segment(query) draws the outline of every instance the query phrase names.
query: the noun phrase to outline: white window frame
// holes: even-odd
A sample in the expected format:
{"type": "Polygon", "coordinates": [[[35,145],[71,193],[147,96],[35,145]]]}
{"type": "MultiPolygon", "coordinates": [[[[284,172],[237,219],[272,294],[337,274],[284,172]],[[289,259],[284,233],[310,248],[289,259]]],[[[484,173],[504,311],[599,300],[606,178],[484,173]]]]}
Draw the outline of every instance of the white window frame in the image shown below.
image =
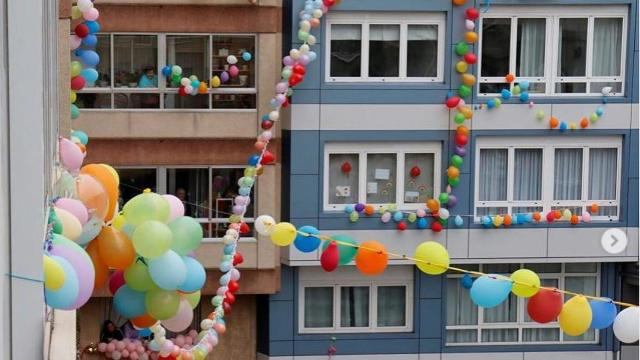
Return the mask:
{"type": "MultiPolygon", "coordinates": [[[[477,306],[478,325],[445,325],[445,340],[447,330],[477,330],[477,341],[464,343],[450,343],[446,342],[445,346],[459,346],[480,345],[484,346],[497,345],[541,345],[564,344],[595,344],[599,343],[599,330],[595,330],[595,338],[591,341],[576,341],[564,340],[565,335],[561,329],[560,334],[559,341],[523,341],[523,329],[560,329],[559,322],[556,321],[545,324],[541,324],[534,322],[526,322],[525,317],[527,300],[525,298],[517,297],[517,322],[493,323],[484,323],[484,308],[477,306]],[[518,333],[518,342],[482,342],[481,330],[491,330],[493,329],[517,329],[518,333]]],[[[561,273],[538,273],[540,279],[554,279],[558,281],[558,289],[565,289],[565,279],[568,277],[595,277],[596,281],[596,296],[600,296],[601,288],[601,267],[599,263],[596,263],[597,269],[595,273],[567,273],[565,270],[565,263],[561,263],[561,273]]],[[[447,274],[447,279],[451,278],[460,279],[465,275],[461,274],[447,274]]],[[[479,271],[483,271],[481,263],[479,271]]],[[[519,264],[521,268],[526,264],[519,264]]]]}
{"type": "Polygon", "coordinates": [[[563,138],[549,137],[478,137],[476,141],[474,192],[474,221],[479,222],[481,217],[477,213],[478,207],[505,207],[510,215],[512,207],[542,207],[542,212],[546,213],[554,207],[581,207],[584,212],[593,204],[617,208],[616,216],[604,216],[592,214],[593,221],[618,221],[620,214],[620,201],[622,162],[622,138],[618,136],[595,136],[593,137],[567,137],[563,138]],[[542,188],[540,201],[513,201],[514,163],[515,149],[543,149],[542,170],[542,188]],[[479,201],[480,161],[480,149],[508,149],[507,201],[479,201]],[[554,200],[554,183],[555,149],[565,149],[568,148],[583,148],[582,161],[582,200],[554,200]],[[590,159],[589,152],[590,148],[617,148],[616,199],[604,200],[589,200],[589,163],[590,159]]]}
{"type": "MultiPolygon", "coordinates": [[[[212,194],[211,190],[212,182],[212,171],[216,169],[244,169],[245,165],[213,165],[209,166],[203,165],[170,165],[156,166],[136,165],[134,166],[116,166],[116,169],[151,169],[155,170],[156,176],[156,185],[158,194],[168,194],[167,189],[167,170],[172,169],[208,169],[208,176],[209,194],[208,203],[212,205],[212,194]]],[[[193,218],[201,224],[225,224],[229,223],[228,215],[221,218],[193,218]]],[[[252,202],[254,207],[254,216],[258,210],[257,181],[251,193],[252,202]]],[[[221,238],[206,237],[202,239],[204,243],[209,243],[222,242],[221,238]]],[[[258,240],[254,237],[241,237],[240,242],[255,242],[258,240]]],[[[248,224],[254,223],[256,217],[244,217],[243,220],[248,224]]],[[[218,211],[210,208],[211,211],[218,211]]]]}
{"type": "Polygon", "coordinates": [[[298,330],[300,334],[341,333],[378,333],[409,332],[413,331],[413,323],[414,295],[413,288],[414,274],[412,266],[397,266],[389,267],[385,272],[377,277],[363,280],[362,274],[353,266],[340,268],[332,273],[327,273],[318,267],[299,267],[298,290],[298,330]],[[342,327],[340,323],[340,292],[342,287],[369,287],[369,327],[342,327]],[[305,289],[315,287],[333,287],[333,326],[324,328],[306,328],[304,322],[305,296],[305,289]],[[377,326],[377,288],[387,286],[405,286],[405,326],[383,327],[377,326]]]}
{"type": "MultiPolygon", "coordinates": [[[[111,84],[107,87],[86,87],[76,93],[111,94],[111,108],[83,108],[82,111],[110,112],[114,111],[135,112],[161,111],[166,112],[257,112],[258,100],[258,91],[259,67],[257,62],[254,67],[254,88],[228,88],[224,87],[212,88],[210,84],[210,79],[204,79],[209,86],[207,93],[209,100],[209,108],[202,109],[194,108],[165,108],[165,102],[164,95],[178,93],[178,88],[167,87],[166,80],[161,73],[162,68],[167,65],[166,36],[208,36],[208,69],[211,73],[213,58],[213,38],[217,36],[253,36],[255,52],[253,61],[258,58],[258,34],[254,33],[165,33],[143,32],[103,32],[95,35],[109,35],[110,59],[110,70],[111,84]],[[157,58],[156,71],[158,79],[158,88],[119,88],[113,83],[114,65],[114,36],[156,36],[157,46],[157,58]],[[159,108],[115,108],[115,95],[120,93],[127,94],[141,93],[148,94],[159,94],[159,108]],[[234,94],[238,95],[251,94],[256,94],[256,108],[234,109],[213,108],[213,94],[234,94]]],[[[182,74],[186,76],[191,74],[182,74]]],[[[197,96],[205,96],[201,94],[197,96]]]]}
{"type": "Polygon", "coordinates": [[[413,13],[386,12],[382,13],[340,12],[330,14],[326,20],[325,69],[325,82],[405,82],[415,83],[419,82],[436,83],[443,82],[445,46],[446,19],[444,13],[435,12],[413,13]],[[399,77],[369,77],[369,33],[370,25],[400,25],[400,40],[399,77]],[[361,77],[332,77],[330,68],[331,60],[331,28],[333,24],[362,25],[361,48],[361,77]],[[434,25],[438,27],[437,77],[407,77],[407,47],[408,25],[434,25]]]}
{"type": "MultiPolygon", "coordinates": [[[[483,18],[511,18],[509,69],[509,73],[516,74],[517,40],[517,24],[518,18],[546,18],[545,45],[546,49],[544,71],[545,77],[518,77],[517,81],[528,80],[532,83],[545,83],[545,93],[530,93],[531,97],[548,96],[575,97],[596,97],[601,96],[601,89],[590,89],[591,83],[608,82],[621,82],[621,92],[617,93],[611,92],[611,96],[625,96],[625,78],[627,47],[627,36],[628,6],[611,5],[603,6],[581,6],[523,6],[493,7],[489,13],[483,13],[479,21],[479,37],[477,74],[478,78],[477,90],[480,96],[495,96],[497,93],[480,93],[480,87],[481,83],[506,83],[504,77],[481,77],[482,62],[483,18]],[[584,77],[566,77],[558,76],[559,23],[561,18],[588,18],[586,61],[586,73],[584,77]],[[620,76],[592,76],[593,48],[593,30],[595,18],[622,18],[621,69],[620,76]],[[586,93],[559,93],[555,91],[555,84],[560,83],[573,83],[582,82],[586,83],[586,93]]],[[[509,90],[513,90],[514,82],[509,85],[509,90]]]]}
{"type": "Polygon", "coordinates": [[[348,204],[329,204],[329,166],[330,154],[358,154],[359,159],[358,164],[358,202],[373,205],[376,209],[390,204],[371,204],[366,201],[367,197],[366,189],[367,183],[367,154],[396,154],[396,202],[399,210],[417,210],[425,205],[421,203],[404,203],[404,191],[406,171],[405,166],[405,154],[421,153],[434,155],[433,195],[440,193],[441,159],[442,143],[433,141],[431,142],[415,142],[397,143],[373,142],[351,143],[326,143],[324,151],[323,199],[323,209],[328,212],[343,211],[348,204]]]}

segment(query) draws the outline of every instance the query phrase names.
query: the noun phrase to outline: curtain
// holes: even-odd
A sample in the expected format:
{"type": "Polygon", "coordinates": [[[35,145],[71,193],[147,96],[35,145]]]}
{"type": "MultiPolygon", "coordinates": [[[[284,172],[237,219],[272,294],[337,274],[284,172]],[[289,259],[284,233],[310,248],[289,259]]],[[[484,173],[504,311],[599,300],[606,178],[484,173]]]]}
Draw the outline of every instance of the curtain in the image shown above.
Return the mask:
{"type": "Polygon", "coordinates": [[[484,201],[507,201],[507,191],[508,153],[507,149],[480,149],[480,165],[479,200],[484,201]]]}
{"type": "Polygon", "coordinates": [[[408,25],[407,42],[407,77],[433,77],[437,76],[437,47],[438,27],[435,25],[408,25]]]}
{"type": "Polygon", "coordinates": [[[362,25],[342,24],[331,25],[331,76],[344,77],[357,77],[361,76],[361,49],[362,25]]]}
{"type": "Polygon", "coordinates": [[[377,289],[377,327],[406,326],[406,286],[379,286],[377,289]]]}
{"type": "Polygon", "coordinates": [[[559,25],[559,32],[560,36],[558,44],[558,76],[586,76],[586,57],[587,37],[588,19],[584,18],[561,18],[559,25]]]}
{"type": "Polygon", "coordinates": [[[364,286],[362,287],[341,287],[341,297],[340,301],[341,315],[341,327],[369,327],[369,286],[364,286]]]}
{"type": "MultiPolygon", "coordinates": [[[[477,307],[473,304],[469,295],[468,291],[461,286],[460,278],[447,278],[446,289],[446,325],[475,325],[479,322],[477,318],[478,314],[477,307]]],[[[447,330],[447,342],[455,343],[477,342],[477,330],[447,330]]]]}
{"type": "Polygon", "coordinates": [[[330,204],[352,204],[358,202],[359,164],[359,154],[329,154],[329,179],[328,196],[330,204]]]}
{"type": "Polygon", "coordinates": [[[617,165],[617,149],[613,148],[601,148],[599,149],[590,149],[589,154],[590,161],[589,170],[589,200],[612,200],[616,199],[617,165]]]}
{"type": "Polygon", "coordinates": [[[397,77],[399,74],[399,60],[400,38],[400,25],[371,25],[369,36],[369,76],[374,77],[397,77]]]}
{"type": "Polygon", "coordinates": [[[555,149],[554,184],[554,200],[581,200],[582,188],[582,149],[555,149]]]}
{"type": "Polygon", "coordinates": [[[542,187],[542,149],[516,149],[514,163],[514,181],[513,200],[540,200],[542,187]]]}
{"type": "Polygon", "coordinates": [[[595,76],[618,76],[621,72],[621,66],[622,30],[622,18],[596,18],[594,21],[593,57],[592,74],[595,76]]]}
{"type": "Polygon", "coordinates": [[[304,289],[305,293],[304,312],[304,324],[305,328],[324,328],[333,326],[333,287],[308,287],[304,289]]]}
{"type": "Polygon", "coordinates": [[[544,76],[545,46],[546,19],[540,19],[536,18],[530,19],[524,18],[518,20],[518,56],[517,60],[518,64],[517,76],[544,76]]]}
{"type": "Polygon", "coordinates": [[[400,41],[400,25],[371,25],[370,30],[369,37],[370,41],[400,41]]]}

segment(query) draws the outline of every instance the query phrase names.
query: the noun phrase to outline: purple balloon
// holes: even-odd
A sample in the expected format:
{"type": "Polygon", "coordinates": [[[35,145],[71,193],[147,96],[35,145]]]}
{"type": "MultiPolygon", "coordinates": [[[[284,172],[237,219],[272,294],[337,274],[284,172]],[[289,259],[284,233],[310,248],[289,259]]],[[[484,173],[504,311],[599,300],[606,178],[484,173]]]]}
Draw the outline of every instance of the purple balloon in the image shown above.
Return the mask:
{"type": "Polygon", "coordinates": [[[305,66],[309,64],[311,61],[308,55],[304,54],[300,56],[299,60],[298,60],[300,64],[305,66]]]}
{"type": "Polygon", "coordinates": [[[276,86],[276,92],[280,94],[284,94],[287,92],[288,88],[288,84],[285,82],[279,82],[276,86]]]}
{"type": "Polygon", "coordinates": [[[466,156],[466,151],[465,147],[456,146],[454,150],[454,153],[459,156],[464,157],[466,156]]]}
{"type": "Polygon", "coordinates": [[[364,210],[365,206],[364,204],[360,203],[359,203],[355,205],[355,210],[358,212],[362,212],[364,210]]]}
{"type": "Polygon", "coordinates": [[[234,205],[233,208],[233,213],[237,215],[242,215],[245,210],[245,207],[241,205],[234,205]]]}
{"type": "Polygon", "coordinates": [[[283,94],[277,94],[275,98],[278,104],[283,104],[286,100],[286,96],[283,94]]]}
{"type": "Polygon", "coordinates": [[[453,194],[449,194],[447,205],[447,208],[451,208],[455,207],[458,201],[457,197],[453,194]]]}
{"type": "Polygon", "coordinates": [[[227,71],[223,71],[221,74],[220,78],[223,83],[224,83],[228,82],[230,77],[229,78],[229,73],[227,71]]]}
{"type": "Polygon", "coordinates": [[[283,59],[283,64],[287,66],[293,66],[295,64],[295,60],[289,56],[285,56],[283,59]]]}
{"type": "Polygon", "coordinates": [[[73,305],[68,310],[77,309],[86,303],[91,296],[93,291],[95,278],[95,270],[92,262],[89,256],[81,247],[70,240],[56,234],[50,253],[51,255],[60,256],[69,262],[75,270],[79,281],[79,292],[78,297],[73,305]]]}

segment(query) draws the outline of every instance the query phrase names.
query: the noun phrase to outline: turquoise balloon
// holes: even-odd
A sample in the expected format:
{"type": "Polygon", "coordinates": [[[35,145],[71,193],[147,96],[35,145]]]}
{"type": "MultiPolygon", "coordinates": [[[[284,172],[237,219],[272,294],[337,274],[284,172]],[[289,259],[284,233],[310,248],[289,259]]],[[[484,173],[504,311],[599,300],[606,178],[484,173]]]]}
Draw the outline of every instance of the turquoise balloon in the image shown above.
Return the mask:
{"type": "Polygon", "coordinates": [[[89,138],[87,134],[83,131],[79,130],[74,130],[71,134],[72,137],[76,137],[81,143],[81,144],[86,145],[88,144],[89,138]]]}
{"type": "Polygon", "coordinates": [[[99,75],[97,71],[95,69],[91,68],[86,68],[81,71],[80,76],[82,76],[87,84],[91,85],[97,80],[99,75]]]}
{"type": "Polygon", "coordinates": [[[187,274],[187,269],[183,260],[177,253],[171,250],[167,250],[165,253],[148,261],[150,277],[158,287],[165,290],[176,290],[185,282],[187,274]]]}
{"type": "Polygon", "coordinates": [[[119,288],[114,296],[113,302],[115,310],[122,316],[129,319],[144,315],[146,312],[145,297],[145,293],[133,290],[132,288],[125,284],[119,288]]]}
{"type": "Polygon", "coordinates": [[[55,309],[71,309],[79,295],[79,281],[76,272],[71,263],[61,257],[53,255],[50,255],[51,259],[59,263],[63,268],[65,276],[65,280],[62,287],[55,291],[49,290],[45,288],[45,301],[47,305],[55,309]]]}
{"type": "Polygon", "coordinates": [[[186,277],[185,281],[181,284],[178,290],[188,293],[194,292],[199,290],[203,287],[206,280],[206,273],[204,268],[200,262],[196,259],[191,257],[186,256],[182,258],[186,268],[186,277]]]}
{"type": "Polygon", "coordinates": [[[93,215],[83,226],[81,235],[75,240],[78,244],[83,246],[88,244],[92,240],[97,237],[101,230],[103,224],[103,220],[93,215]]]}
{"type": "Polygon", "coordinates": [[[246,61],[250,61],[252,58],[252,54],[249,52],[243,52],[242,57],[243,60],[246,61]]]}
{"type": "Polygon", "coordinates": [[[74,104],[71,104],[70,107],[70,111],[71,119],[75,120],[76,119],[80,116],[80,111],[78,107],[74,104]]]}
{"type": "Polygon", "coordinates": [[[509,280],[496,279],[497,275],[491,274],[489,275],[484,275],[474,281],[472,288],[471,286],[470,294],[472,301],[478,306],[485,308],[492,308],[502,303],[510,294],[512,288],[512,284],[509,280]]]}
{"type": "Polygon", "coordinates": [[[614,321],[617,315],[617,310],[615,305],[609,298],[608,301],[589,300],[589,304],[591,308],[592,314],[592,321],[590,327],[593,329],[603,329],[609,327],[614,321]]]}
{"type": "MultiPolygon", "coordinates": [[[[349,236],[345,235],[335,235],[330,238],[337,241],[338,241],[339,258],[339,265],[346,265],[353,260],[356,254],[357,250],[357,242],[349,236]],[[339,243],[349,243],[355,246],[343,245],[339,243]]],[[[323,252],[329,245],[330,241],[325,241],[322,248],[323,252]]]]}

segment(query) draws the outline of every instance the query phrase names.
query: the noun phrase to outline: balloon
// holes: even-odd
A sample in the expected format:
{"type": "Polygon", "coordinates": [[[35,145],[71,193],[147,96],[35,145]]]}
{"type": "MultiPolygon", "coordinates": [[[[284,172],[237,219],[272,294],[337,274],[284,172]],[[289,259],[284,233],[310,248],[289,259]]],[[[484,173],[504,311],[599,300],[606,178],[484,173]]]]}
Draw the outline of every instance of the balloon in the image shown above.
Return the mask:
{"type": "Polygon", "coordinates": [[[422,261],[416,261],[416,266],[422,271],[430,275],[438,275],[446,272],[450,264],[449,255],[445,247],[438,243],[433,241],[422,242],[416,249],[414,256],[417,259],[422,261]]]}
{"type": "Polygon", "coordinates": [[[479,18],[480,14],[479,10],[475,8],[471,7],[473,8],[468,8],[465,12],[466,18],[473,21],[479,18]]]}
{"type": "Polygon", "coordinates": [[[88,221],[89,217],[88,212],[85,206],[79,200],[68,198],[58,198],[54,203],[55,207],[66,211],[74,216],[80,223],[84,225],[88,221]]]}
{"type": "Polygon", "coordinates": [[[154,283],[150,276],[148,266],[141,261],[137,261],[127,268],[124,272],[124,278],[127,284],[134,290],[144,292],[149,290],[154,287],[154,283]]]}
{"type": "MultiPolygon", "coordinates": [[[[308,236],[298,233],[295,239],[293,244],[299,251],[307,253],[315,251],[320,245],[321,241],[320,239],[314,236],[308,236]]],[[[302,233],[313,235],[316,235],[320,233],[315,227],[311,226],[303,226],[298,230],[302,233]]]]}
{"type": "Polygon", "coordinates": [[[124,272],[121,270],[117,270],[110,276],[108,285],[110,293],[114,296],[117,291],[117,290],[125,284],[124,272]]]}
{"type": "Polygon", "coordinates": [[[468,45],[464,42],[458,42],[455,46],[455,51],[458,56],[464,56],[469,50],[469,49],[468,45]]]}
{"type": "Polygon", "coordinates": [[[81,174],[90,175],[100,182],[106,191],[109,199],[109,206],[105,220],[111,220],[118,202],[119,194],[119,189],[118,187],[119,183],[118,179],[114,177],[111,171],[106,167],[101,164],[90,164],[83,167],[80,171],[81,174]]]}
{"type": "Polygon", "coordinates": [[[245,61],[250,61],[252,58],[252,54],[250,52],[244,51],[242,55],[242,59],[245,61]]]}
{"type": "Polygon", "coordinates": [[[592,313],[587,299],[583,296],[574,296],[565,303],[558,318],[560,326],[563,332],[571,336],[579,336],[585,333],[589,328],[592,318],[592,313]]]}
{"type": "Polygon", "coordinates": [[[173,238],[171,246],[171,249],[180,255],[184,256],[193,251],[199,247],[203,237],[203,228],[196,220],[190,217],[182,216],[170,222],[168,226],[171,231],[173,238]]]}
{"type": "Polygon", "coordinates": [[[124,233],[110,226],[104,226],[96,239],[99,249],[100,256],[103,262],[109,267],[122,270],[130,266],[134,262],[136,255],[132,242],[124,233]]]}
{"type": "Polygon", "coordinates": [[[508,297],[512,287],[512,283],[505,279],[500,279],[498,275],[491,274],[489,275],[483,275],[474,281],[473,285],[470,290],[470,295],[473,302],[480,307],[491,308],[499,305],[508,297]]]}
{"type": "Polygon", "coordinates": [[[174,332],[180,332],[188,328],[193,320],[193,311],[189,303],[186,299],[181,299],[177,312],[172,318],[165,320],[161,321],[161,322],[167,330],[174,332]]]}
{"type": "Polygon", "coordinates": [[[465,73],[468,69],[468,65],[466,62],[462,61],[458,61],[455,67],[458,73],[465,73]]]}
{"type": "Polygon", "coordinates": [[[76,185],[76,189],[79,199],[86,207],[95,216],[101,219],[105,219],[109,209],[109,203],[108,194],[100,182],[90,175],[84,174],[80,174],[77,179],[76,185]]]}
{"type": "Polygon", "coordinates": [[[628,307],[620,312],[616,317],[613,326],[613,332],[618,340],[624,343],[633,343],[639,341],[639,332],[638,323],[640,320],[640,309],[637,307],[628,307]]]}
{"type": "Polygon", "coordinates": [[[99,56],[95,51],[91,50],[85,50],[81,53],[80,58],[85,65],[87,66],[94,67],[98,65],[100,61],[100,57],[99,56]]]}
{"type": "Polygon", "coordinates": [[[434,199],[431,199],[427,200],[426,204],[429,210],[433,212],[437,212],[439,210],[440,206],[438,202],[434,199]]]}
{"type": "Polygon", "coordinates": [[[267,215],[261,215],[255,220],[254,225],[255,228],[258,233],[263,236],[270,236],[275,226],[276,222],[271,216],[267,215]]]}
{"type": "Polygon", "coordinates": [[[462,227],[464,225],[464,221],[460,215],[456,215],[456,217],[454,219],[454,224],[458,227],[462,227]]]}
{"type": "Polygon", "coordinates": [[[449,97],[446,101],[446,106],[451,109],[457,107],[460,102],[461,99],[460,98],[456,96],[451,96],[453,97],[449,97]]]}
{"type": "Polygon", "coordinates": [[[64,167],[69,170],[73,172],[77,171],[81,166],[84,159],[85,155],[75,143],[68,139],[60,137],[59,142],[59,153],[61,162],[64,167]]]}
{"type": "Polygon", "coordinates": [[[472,31],[467,31],[464,36],[467,43],[471,44],[475,43],[478,39],[478,35],[476,32],[472,31]]]}
{"type": "Polygon", "coordinates": [[[281,222],[273,225],[273,230],[270,236],[273,243],[279,246],[287,246],[291,244],[295,239],[297,234],[296,229],[292,224],[285,222],[281,222]]]}
{"type": "Polygon", "coordinates": [[[335,241],[331,241],[327,247],[323,251],[320,258],[321,267],[322,267],[324,271],[331,272],[335,270],[338,266],[339,262],[339,258],[340,256],[337,244],[335,241]]]}
{"type": "Polygon", "coordinates": [[[471,289],[474,281],[470,274],[464,274],[462,278],[461,279],[461,284],[463,288],[467,289],[471,289]]]}
{"type": "MultiPolygon", "coordinates": [[[[145,314],[140,316],[130,319],[132,324],[136,327],[139,328],[147,328],[153,326],[158,321],[147,314],[145,314]]],[[[145,299],[146,301],[146,297],[145,295],[145,299]]],[[[145,306],[146,308],[146,303],[145,306]]]]}
{"type": "Polygon", "coordinates": [[[169,204],[170,212],[169,217],[169,221],[170,221],[183,216],[185,211],[183,202],[175,196],[170,194],[166,194],[161,196],[166,199],[169,204]]]}
{"type": "Polygon", "coordinates": [[[145,299],[147,314],[156,319],[161,320],[166,320],[172,318],[177,313],[180,303],[180,296],[174,291],[168,291],[156,288],[146,292],[145,299]]]}
{"type": "Polygon", "coordinates": [[[78,219],[74,215],[67,211],[63,209],[59,208],[55,208],[55,212],[57,216],[58,220],[62,226],[62,235],[72,240],[76,240],[81,234],[82,230],[82,225],[78,219]]]}
{"type": "Polygon", "coordinates": [[[79,280],[76,271],[69,261],[62,257],[51,255],[51,260],[57,263],[62,269],[64,273],[64,282],[61,287],[56,290],[52,290],[45,287],[45,301],[47,305],[55,309],[71,310],[75,308],[73,306],[79,296],[79,280]]]}
{"type": "Polygon", "coordinates": [[[149,273],[155,284],[162,289],[169,290],[175,290],[184,283],[187,275],[187,270],[183,259],[175,252],[171,250],[167,250],[166,252],[159,256],[149,260],[149,273]]]}
{"type": "Polygon", "coordinates": [[[80,75],[80,74],[82,70],[82,65],[80,62],[76,61],[72,61],[70,64],[70,76],[73,77],[80,75]]]}
{"type": "Polygon", "coordinates": [[[197,259],[187,256],[181,258],[185,264],[186,272],[186,276],[184,281],[178,288],[181,292],[185,292],[189,293],[194,292],[200,290],[204,286],[206,279],[206,273],[204,268],[200,262],[197,259]]]}
{"type": "Polygon", "coordinates": [[[145,293],[136,291],[132,289],[126,284],[118,289],[113,299],[114,309],[122,316],[129,319],[144,315],[146,311],[145,300],[145,293]]]}
{"type": "Polygon", "coordinates": [[[360,244],[356,254],[355,259],[356,267],[365,275],[374,276],[383,273],[387,266],[388,262],[388,255],[384,245],[376,241],[366,241],[360,244]]]}
{"type": "Polygon", "coordinates": [[[171,247],[172,241],[172,232],[168,226],[161,222],[153,220],[149,220],[136,227],[132,237],[133,245],[137,253],[149,259],[157,258],[163,254],[171,247]]]}
{"type": "Polygon", "coordinates": [[[512,287],[512,291],[516,296],[528,298],[535,295],[539,291],[540,287],[540,280],[538,276],[535,272],[527,269],[520,269],[512,273],[511,278],[514,282],[512,287]]]}
{"type": "Polygon", "coordinates": [[[440,208],[438,214],[439,218],[445,220],[447,220],[450,216],[450,214],[448,210],[444,208],[440,208]]]}
{"type": "Polygon", "coordinates": [[[65,275],[64,268],[61,264],[50,257],[46,255],[43,255],[43,264],[44,282],[45,288],[52,291],[56,291],[60,289],[64,284],[65,280],[65,275]]]}
{"type": "Polygon", "coordinates": [[[123,208],[123,213],[127,220],[127,223],[137,226],[148,220],[154,220],[164,222],[168,220],[170,212],[169,204],[165,198],[160,195],[150,192],[145,192],[134,197],[125,204],[123,208]]]}
{"type": "Polygon", "coordinates": [[[196,308],[200,301],[201,295],[201,291],[196,291],[196,292],[185,294],[183,294],[183,296],[189,303],[192,309],[196,308]]]}
{"type": "Polygon", "coordinates": [[[80,236],[75,240],[78,244],[83,246],[87,244],[92,240],[97,237],[101,230],[103,225],[103,220],[93,215],[82,228],[82,232],[80,236]]]}
{"type": "MultiPolygon", "coordinates": [[[[357,252],[357,242],[349,236],[345,235],[335,235],[330,238],[335,241],[338,249],[339,257],[339,265],[346,265],[352,261],[355,256],[357,252]],[[346,245],[348,244],[352,244],[354,246],[346,245]]],[[[323,245],[323,250],[327,249],[330,243],[326,241],[323,245]]]]}
{"type": "Polygon", "coordinates": [[[607,298],[603,298],[603,301],[599,300],[589,300],[589,304],[591,308],[592,315],[592,319],[590,327],[594,329],[603,329],[609,327],[614,321],[617,314],[617,310],[615,304],[611,300],[607,298]]]}
{"type": "Polygon", "coordinates": [[[109,270],[108,266],[104,263],[100,257],[99,252],[98,245],[97,241],[93,241],[89,243],[86,249],[87,252],[92,261],[95,272],[94,290],[103,287],[109,277],[109,270]]]}
{"type": "Polygon", "coordinates": [[[527,310],[530,317],[535,321],[539,323],[548,323],[556,320],[561,311],[563,306],[561,293],[546,289],[541,289],[538,293],[529,299],[527,305],[527,310]]]}
{"type": "Polygon", "coordinates": [[[90,298],[94,288],[95,272],[92,262],[88,254],[78,245],[74,242],[60,235],[54,234],[52,237],[52,244],[50,254],[62,257],[70,263],[75,271],[78,280],[79,290],[77,298],[69,309],[77,309],[86,303],[90,298]]]}
{"type": "Polygon", "coordinates": [[[472,86],[476,83],[476,79],[474,75],[466,73],[464,74],[462,74],[461,79],[464,85],[468,86],[468,87],[472,86]]]}

